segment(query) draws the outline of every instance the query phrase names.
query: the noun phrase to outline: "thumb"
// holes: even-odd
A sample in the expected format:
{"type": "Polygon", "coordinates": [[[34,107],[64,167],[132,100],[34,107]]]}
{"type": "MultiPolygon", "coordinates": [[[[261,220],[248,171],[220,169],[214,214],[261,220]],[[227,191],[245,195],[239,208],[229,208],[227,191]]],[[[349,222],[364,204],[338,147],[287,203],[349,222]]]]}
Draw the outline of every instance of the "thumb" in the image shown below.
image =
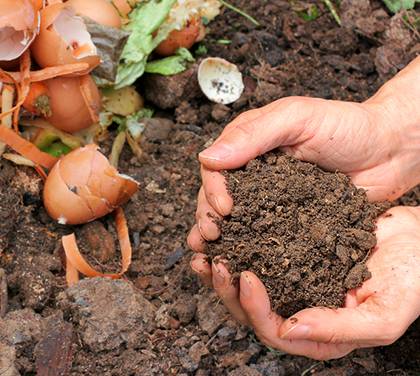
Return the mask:
{"type": "Polygon", "coordinates": [[[287,97],[262,108],[244,113],[227,126],[215,143],[199,155],[200,162],[208,168],[213,170],[232,169],[240,167],[256,157],[280,146],[291,146],[305,141],[312,136],[313,125],[319,123],[325,108],[326,100],[302,97],[287,97]],[[307,126],[309,119],[311,123],[311,129],[307,126]]]}
{"type": "Polygon", "coordinates": [[[391,343],[397,339],[403,333],[399,330],[398,319],[398,315],[387,311],[385,307],[380,307],[372,297],[362,304],[354,308],[341,308],[337,309],[321,308],[313,308],[304,310],[299,312],[284,322],[277,333],[281,339],[294,340],[308,340],[321,343],[332,344],[357,344],[361,346],[369,346],[386,345],[391,343]]]}

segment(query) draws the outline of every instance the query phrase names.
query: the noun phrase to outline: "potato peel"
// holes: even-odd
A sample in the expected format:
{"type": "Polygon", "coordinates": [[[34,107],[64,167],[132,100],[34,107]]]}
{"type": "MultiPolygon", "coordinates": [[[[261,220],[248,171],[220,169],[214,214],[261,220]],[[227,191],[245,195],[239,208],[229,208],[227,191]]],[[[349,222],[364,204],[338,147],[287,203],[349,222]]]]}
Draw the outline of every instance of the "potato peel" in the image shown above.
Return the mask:
{"type": "Polygon", "coordinates": [[[3,126],[0,126],[0,141],[5,143],[11,148],[24,157],[30,160],[36,164],[48,169],[52,168],[55,164],[57,162],[57,158],[43,152],[30,142],[26,140],[14,131],[3,126]]]}
{"type": "Polygon", "coordinates": [[[121,252],[122,261],[121,264],[121,269],[119,273],[102,273],[98,271],[89,264],[82,255],[78,247],[75,234],[73,233],[62,238],[62,243],[66,257],[66,280],[69,287],[73,285],[79,281],[79,273],[80,273],[89,278],[98,277],[117,279],[121,278],[127,271],[131,263],[132,251],[128,228],[124,212],[121,208],[117,208],[114,213],[116,226],[121,252]]]}

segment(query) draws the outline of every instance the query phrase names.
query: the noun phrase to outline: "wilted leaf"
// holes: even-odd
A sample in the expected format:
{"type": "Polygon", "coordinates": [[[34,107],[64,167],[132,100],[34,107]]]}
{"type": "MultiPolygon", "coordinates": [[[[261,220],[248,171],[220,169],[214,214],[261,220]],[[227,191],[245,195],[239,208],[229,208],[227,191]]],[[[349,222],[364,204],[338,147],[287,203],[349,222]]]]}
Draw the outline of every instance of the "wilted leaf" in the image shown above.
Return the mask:
{"type": "Polygon", "coordinates": [[[191,53],[186,48],[182,48],[178,50],[176,55],[172,56],[159,60],[153,61],[148,63],[145,70],[147,73],[151,73],[163,75],[167,76],[176,74],[184,72],[187,68],[189,62],[194,62],[195,60],[191,53]]]}

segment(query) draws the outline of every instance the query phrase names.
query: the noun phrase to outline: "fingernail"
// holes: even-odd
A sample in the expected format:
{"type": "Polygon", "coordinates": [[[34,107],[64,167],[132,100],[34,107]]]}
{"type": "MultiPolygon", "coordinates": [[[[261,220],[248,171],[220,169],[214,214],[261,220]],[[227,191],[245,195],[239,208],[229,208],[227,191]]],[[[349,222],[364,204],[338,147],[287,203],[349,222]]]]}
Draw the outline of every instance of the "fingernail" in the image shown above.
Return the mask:
{"type": "Polygon", "coordinates": [[[213,195],[214,202],[216,209],[219,214],[224,215],[224,214],[221,207],[220,202],[217,196],[215,195],[213,195]]]}
{"type": "Polygon", "coordinates": [[[209,241],[209,239],[207,239],[207,238],[204,234],[202,227],[201,219],[199,219],[197,223],[199,230],[199,231],[201,235],[204,240],[209,241]]]}
{"type": "Polygon", "coordinates": [[[292,340],[304,339],[308,338],[309,335],[311,330],[310,326],[305,325],[297,324],[285,332],[281,337],[281,339],[292,340]]]}
{"type": "Polygon", "coordinates": [[[217,288],[223,287],[225,283],[225,278],[218,267],[214,262],[212,265],[214,273],[213,272],[214,286],[217,288]]]}
{"type": "Polygon", "coordinates": [[[193,264],[197,259],[200,256],[196,254],[194,254],[191,258],[190,262],[190,266],[193,271],[198,274],[202,272],[198,270],[193,266],[193,264]]]}
{"type": "Polygon", "coordinates": [[[211,160],[220,161],[228,157],[232,154],[232,149],[222,144],[216,144],[201,152],[199,155],[200,158],[211,160]]]}
{"type": "Polygon", "coordinates": [[[244,297],[244,298],[248,298],[251,296],[252,292],[252,288],[251,283],[249,278],[245,273],[241,273],[241,281],[242,283],[240,285],[240,295],[244,297]]]}

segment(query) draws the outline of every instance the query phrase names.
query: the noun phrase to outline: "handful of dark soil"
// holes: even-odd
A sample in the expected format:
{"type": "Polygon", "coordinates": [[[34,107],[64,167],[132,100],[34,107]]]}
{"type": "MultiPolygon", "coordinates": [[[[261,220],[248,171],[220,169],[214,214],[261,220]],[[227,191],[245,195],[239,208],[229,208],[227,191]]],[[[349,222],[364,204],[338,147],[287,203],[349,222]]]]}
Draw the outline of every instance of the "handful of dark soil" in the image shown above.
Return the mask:
{"type": "Polygon", "coordinates": [[[209,244],[208,254],[211,259],[219,255],[229,263],[229,269],[236,278],[241,271],[251,270],[260,278],[267,288],[274,310],[283,316],[288,317],[305,308],[317,306],[338,307],[343,306],[347,290],[360,286],[370,275],[365,263],[371,250],[376,244],[376,238],[374,234],[376,218],[389,207],[385,204],[369,204],[364,190],[358,189],[351,183],[349,178],[343,174],[326,172],[314,165],[277,153],[269,153],[248,163],[247,167],[225,173],[229,191],[235,201],[232,214],[219,222],[222,234],[220,239],[209,244]]]}

